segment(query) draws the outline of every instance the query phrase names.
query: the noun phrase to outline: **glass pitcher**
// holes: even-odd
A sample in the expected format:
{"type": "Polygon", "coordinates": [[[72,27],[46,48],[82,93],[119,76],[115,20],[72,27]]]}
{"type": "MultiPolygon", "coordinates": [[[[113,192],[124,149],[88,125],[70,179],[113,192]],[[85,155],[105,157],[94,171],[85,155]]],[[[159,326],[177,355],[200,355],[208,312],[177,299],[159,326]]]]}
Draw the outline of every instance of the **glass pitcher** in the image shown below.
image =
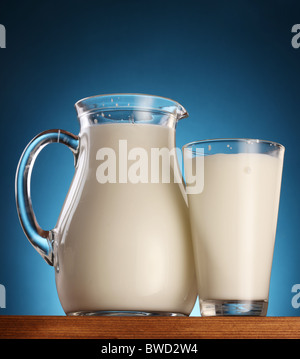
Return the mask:
{"type": "Polygon", "coordinates": [[[18,214],[23,230],[33,246],[49,264],[54,266],[57,290],[62,307],[67,315],[145,315],[188,316],[193,308],[197,293],[191,237],[185,192],[175,152],[175,130],[177,121],[188,116],[186,110],[178,103],[172,100],[156,96],[133,94],[115,94],[90,97],[79,101],[75,104],[80,124],[80,132],[78,136],[63,130],[48,130],[36,136],[28,145],[21,156],[16,175],[16,198],[18,214]],[[75,173],[56,225],[54,229],[47,231],[40,228],[33,212],[30,196],[30,175],[37,155],[44,146],[53,142],[63,143],[72,150],[75,160],[75,173]]]}

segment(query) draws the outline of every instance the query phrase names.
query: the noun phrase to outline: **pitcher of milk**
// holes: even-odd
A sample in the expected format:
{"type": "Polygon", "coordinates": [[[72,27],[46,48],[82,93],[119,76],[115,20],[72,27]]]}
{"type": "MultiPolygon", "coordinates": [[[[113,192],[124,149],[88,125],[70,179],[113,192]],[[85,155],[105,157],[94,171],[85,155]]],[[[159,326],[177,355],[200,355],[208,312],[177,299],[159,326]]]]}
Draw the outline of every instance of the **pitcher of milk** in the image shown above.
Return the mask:
{"type": "Polygon", "coordinates": [[[80,124],[80,132],[78,136],[63,130],[48,130],[36,136],[28,145],[21,156],[16,175],[16,199],[18,214],[23,230],[33,246],[50,265],[54,266],[57,290],[62,307],[67,315],[150,316],[188,316],[192,311],[197,294],[189,220],[185,193],[176,155],[175,132],[177,122],[189,115],[179,103],[169,99],[155,96],[134,94],[114,94],[90,97],[78,101],[75,106],[80,124]],[[33,212],[30,195],[30,178],[35,159],[42,148],[53,141],[69,146],[74,155],[75,173],[55,228],[48,231],[40,227],[33,212]]]}

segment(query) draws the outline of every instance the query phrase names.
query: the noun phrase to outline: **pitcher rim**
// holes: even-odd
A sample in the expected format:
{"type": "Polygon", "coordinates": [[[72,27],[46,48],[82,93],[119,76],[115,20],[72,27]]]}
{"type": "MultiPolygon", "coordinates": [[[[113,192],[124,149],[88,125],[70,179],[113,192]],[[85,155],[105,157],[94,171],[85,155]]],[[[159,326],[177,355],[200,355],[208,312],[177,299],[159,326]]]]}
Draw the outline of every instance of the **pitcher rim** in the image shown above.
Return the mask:
{"type": "MultiPolygon", "coordinates": [[[[189,116],[187,111],[184,106],[177,101],[167,97],[161,96],[142,93],[107,93],[109,94],[94,95],[85,97],[75,102],[75,107],[77,111],[79,117],[90,112],[90,111],[94,111],[98,109],[103,111],[103,107],[99,107],[95,107],[89,110],[84,110],[80,109],[80,104],[82,104],[86,101],[92,99],[99,99],[107,97],[113,97],[138,96],[148,98],[159,99],[167,101],[176,106],[176,113],[163,109],[161,110],[163,111],[176,116],[178,121],[189,116]]],[[[127,109],[131,107],[138,107],[133,105],[129,106],[123,107],[125,106],[113,107],[104,107],[107,110],[112,110],[110,109],[118,110],[126,108],[127,109]]],[[[142,106],[138,109],[144,108],[145,110],[152,111],[150,110],[156,111],[160,109],[156,107],[144,106],[146,107],[142,106]]]]}

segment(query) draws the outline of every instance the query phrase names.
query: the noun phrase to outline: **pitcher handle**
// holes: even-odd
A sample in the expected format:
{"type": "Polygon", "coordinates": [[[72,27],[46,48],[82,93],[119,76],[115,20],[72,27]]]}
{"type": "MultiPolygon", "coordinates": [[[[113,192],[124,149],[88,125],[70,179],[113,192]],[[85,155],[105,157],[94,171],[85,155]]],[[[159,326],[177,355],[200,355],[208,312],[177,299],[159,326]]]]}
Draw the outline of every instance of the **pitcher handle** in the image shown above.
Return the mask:
{"type": "Polygon", "coordinates": [[[17,210],[20,222],[24,232],[32,245],[45,260],[48,264],[53,265],[53,249],[52,251],[53,234],[53,230],[47,231],[42,229],[37,222],[32,206],[30,194],[30,182],[32,170],[36,159],[39,153],[44,147],[50,143],[61,143],[69,147],[76,157],[79,146],[79,137],[72,134],[66,131],[57,129],[45,131],[39,134],[28,144],[20,158],[17,169],[15,183],[15,189],[17,210]]]}

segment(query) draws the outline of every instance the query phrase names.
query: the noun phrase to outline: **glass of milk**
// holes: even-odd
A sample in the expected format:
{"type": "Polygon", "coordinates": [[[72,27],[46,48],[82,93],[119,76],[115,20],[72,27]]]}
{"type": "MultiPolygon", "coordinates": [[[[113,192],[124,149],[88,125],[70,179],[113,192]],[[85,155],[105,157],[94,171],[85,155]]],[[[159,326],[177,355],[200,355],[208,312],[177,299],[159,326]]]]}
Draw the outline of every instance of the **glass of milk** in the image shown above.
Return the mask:
{"type": "Polygon", "coordinates": [[[183,147],[185,173],[196,271],[201,316],[239,315],[265,316],[267,313],[270,279],[278,213],[284,153],[285,149],[282,145],[274,142],[251,139],[215,139],[189,143],[183,147]]]}

